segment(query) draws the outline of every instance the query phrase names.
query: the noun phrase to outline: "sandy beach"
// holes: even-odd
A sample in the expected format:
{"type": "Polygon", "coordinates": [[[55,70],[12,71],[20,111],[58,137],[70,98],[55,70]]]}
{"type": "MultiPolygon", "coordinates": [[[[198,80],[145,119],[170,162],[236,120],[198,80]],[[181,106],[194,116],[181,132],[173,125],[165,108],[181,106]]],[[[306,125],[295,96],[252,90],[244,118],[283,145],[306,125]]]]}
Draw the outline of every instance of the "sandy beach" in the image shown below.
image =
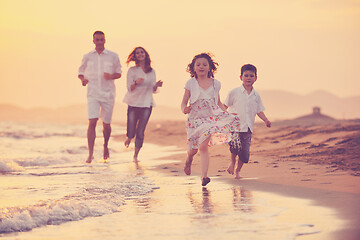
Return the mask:
{"type": "Polygon", "coordinates": [[[187,239],[226,239],[269,240],[275,239],[292,240],[359,240],[360,211],[359,174],[359,121],[333,121],[325,124],[309,125],[292,121],[275,123],[271,129],[256,124],[252,145],[250,163],[244,166],[240,180],[226,172],[229,161],[229,154],[227,145],[218,145],[210,148],[211,161],[209,177],[213,180],[204,188],[200,185],[199,168],[199,156],[195,156],[191,177],[184,174],[183,167],[186,156],[186,137],[184,121],[159,121],[155,119],[148,124],[145,142],[139,156],[140,162],[136,163],[132,159],[134,148],[133,142],[128,149],[123,144],[127,127],[121,122],[112,125],[113,138],[110,145],[111,158],[109,162],[102,161],[102,129],[98,128],[95,150],[95,161],[91,164],[85,164],[87,153],[85,124],[58,124],[1,122],[0,167],[0,191],[3,196],[0,200],[0,239],[36,240],[85,239],[103,240],[132,239],[136,240],[187,239]]]}
{"type": "MultiPolygon", "coordinates": [[[[252,140],[250,162],[244,166],[241,173],[242,179],[237,180],[226,172],[229,162],[229,153],[227,145],[219,145],[210,147],[210,163],[209,176],[214,178],[209,187],[215,181],[224,181],[235,186],[243,186],[255,189],[298,198],[310,199],[318,206],[330,207],[336,210],[339,217],[350,222],[345,227],[334,233],[333,239],[360,239],[360,189],[359,185],[360,175],[360,121],[335,121],[330,123],[313,125],[293,122],[275,122],[270,129],[261,124],[256,124],[252,140]]],[[[170,163],[166,162],[158,167],[159,171],[175,176],[184,176],[183,167],[186,156],[186,133],[183,121],[150,121],[147,129],[145,142],[149,142],[164,146],[177,146],[185,152],[174,155],[170,158],[175,161],[170,163]]],[[[192,168],[192,177],[199,176],[199,155],[195,156],[192,168]]],[[[115,137],[120,141],[124,139],[123,135],[115,137]]],[[[200,178],[196,184],[200,184],[200,178]]]]}

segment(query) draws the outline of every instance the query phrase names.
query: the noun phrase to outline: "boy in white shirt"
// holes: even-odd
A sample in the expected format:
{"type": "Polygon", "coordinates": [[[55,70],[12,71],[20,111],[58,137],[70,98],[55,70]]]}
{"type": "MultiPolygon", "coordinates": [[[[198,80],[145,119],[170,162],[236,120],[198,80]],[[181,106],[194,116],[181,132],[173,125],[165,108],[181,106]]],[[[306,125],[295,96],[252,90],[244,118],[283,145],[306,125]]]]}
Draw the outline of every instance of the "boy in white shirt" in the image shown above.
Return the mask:
{"type": "Polygon", "coordinates": [[[240,171],[244,163],[248,163],[250,154],[250,150],[251,138],[254,126],[255,116],[257,115],[265,122],[267,127],[271,127],[271,123],[267,118],[264,113],[265,108],[262,103],[260,95],[254,90],[253,85],[257,79],[257,71],[256,67],[250,64],[242,65],[240,79],[242,80],[243,84],[239,87],[232,90],[228,95],[224,105],[229,108],[229,112],[239,116],[241,123],[241,128],[240,132],[233,132],[233,138],[229,143],[231,155],[231,162],[227,171],[233,175],[236,162],[236,158],[238,155],[238,164],[235,172],[236,174],[235,179],[240,179],[240,171]]]}

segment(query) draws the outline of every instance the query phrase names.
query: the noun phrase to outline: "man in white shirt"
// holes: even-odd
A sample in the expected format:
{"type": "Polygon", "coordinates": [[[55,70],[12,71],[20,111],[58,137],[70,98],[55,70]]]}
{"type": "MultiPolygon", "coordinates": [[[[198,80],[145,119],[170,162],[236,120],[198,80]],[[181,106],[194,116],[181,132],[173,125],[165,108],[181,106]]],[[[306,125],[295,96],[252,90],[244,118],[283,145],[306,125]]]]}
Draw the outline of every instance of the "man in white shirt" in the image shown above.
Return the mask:
{"type": "Polygon", "coordinates": [[[84,55],[81,65],[79,68],[78,77],[81,81],[83,86],[87,86],[88,112],[89,125],[87,132],[89,155],[86,163],[92,163],[94,146],[96,135],[96,128],[97,120],[101,117],[103,124],[104,147],[103,157],[106,161],[109,157],[108,143],[111,133],[111,122],[116,92],[114,80],[121,77],[121,65],[118,55],[114,52],[105,49],[105,34],[99,30],[93,33],[93,42],[95,45],[95,49],[84,55]]]}
{"type": "Polygon", "coordinates": [[[240,132],[232,132],[232,140],[229,142],[231,155],[231,162],[227,171],[231,174],[234,174],[234,170],[236,162],[236,158],[238,155],[238,165],[235,171],[236,173],[235,179],[240,179],[240,171],[244,163],[248,163],[250,154],[250,147],[252,134],[256,115],[257,115],[266,123],[267,127],[271,127],[271,123],[267,118],[264,113],[265,108],[258,93],[254,90],[253,85],[257,79],[257,71],[256,67],[250,64],[247,64],[241,67],[241,74],[240,78],[243,83],[240,87],[233,89],[228,95],[224,105],[229,108],[229,112],[237,115],[240,119],[240,124],[241,128],[240,132]]]}

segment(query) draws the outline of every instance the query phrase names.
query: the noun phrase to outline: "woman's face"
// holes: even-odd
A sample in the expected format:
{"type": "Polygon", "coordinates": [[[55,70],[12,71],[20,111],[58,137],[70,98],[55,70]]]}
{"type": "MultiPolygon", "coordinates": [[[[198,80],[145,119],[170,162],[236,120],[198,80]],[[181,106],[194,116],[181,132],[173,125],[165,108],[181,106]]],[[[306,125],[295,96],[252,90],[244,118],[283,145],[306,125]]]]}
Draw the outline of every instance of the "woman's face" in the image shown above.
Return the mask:
{"type": "Polygon", "coordinates": [[[198,77],[208,77],[208,74],[210,70],[209,62],[208,61],[206,58],[199,58],[195,60],[194,69],[198,77]]]}
{"type": "Polygon", "coordinates": [[[141,48],[139,48],[135,50],[135,57],[137,62],[145,61],[145,51],[141,48]]]}

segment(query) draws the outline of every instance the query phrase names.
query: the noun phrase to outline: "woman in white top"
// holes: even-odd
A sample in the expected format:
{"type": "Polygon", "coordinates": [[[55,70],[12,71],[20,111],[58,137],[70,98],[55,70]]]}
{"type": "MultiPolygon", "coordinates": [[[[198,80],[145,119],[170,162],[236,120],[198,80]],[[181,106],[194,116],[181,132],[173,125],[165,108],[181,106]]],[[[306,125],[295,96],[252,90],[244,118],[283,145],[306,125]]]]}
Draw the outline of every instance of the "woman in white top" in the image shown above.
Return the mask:
{"type": "Polygon", "coordinates": [[[156,77],[154,69],[152,69],[150,57],[147,51],[142,47],[136,47],[129,55],[126,63],[135,62],[135,66],[130,68],[127,73],[127,87],[128,91],[125,96],[123,102],[128,103],[127,120],[127,138],[124,143],[128,148],[132,140],[136,135],[135,144],[134,161],[138,161],[138,154],[143,144],[144,138],[144,134],[146,126],[152,111],[152,107],[154,106],[153,94],[157,89],[157,88],[162,86],[162,81],[160,80],[156,82],[156,77]]]}
{"type": "Polygon", "coordinates": [[[196,55],[188,66],[188,70],[192,78],[188,80],[185,86],[185,91],[181,106],[182,110],[184,114],[189,114],[186,125],[188,149],[188,157],[185,163],[184,171],[187,175],[191,175],[191,166],[194,156],[199,148],[201,167],[202,171],[201,176],[203,186],[207,185],[210,181],[207,175],[209,164],[209,159],[208,146],[217,143],[227,142],[231,140],[231,132],[235,129],[240,129],[240,122],[238,118],[228,113],[220,100],[219,93],[222,84],[217,80],[213,78],[217,63],[213,61],[211,57],[205,53],[202,54],[196,55]]]}

